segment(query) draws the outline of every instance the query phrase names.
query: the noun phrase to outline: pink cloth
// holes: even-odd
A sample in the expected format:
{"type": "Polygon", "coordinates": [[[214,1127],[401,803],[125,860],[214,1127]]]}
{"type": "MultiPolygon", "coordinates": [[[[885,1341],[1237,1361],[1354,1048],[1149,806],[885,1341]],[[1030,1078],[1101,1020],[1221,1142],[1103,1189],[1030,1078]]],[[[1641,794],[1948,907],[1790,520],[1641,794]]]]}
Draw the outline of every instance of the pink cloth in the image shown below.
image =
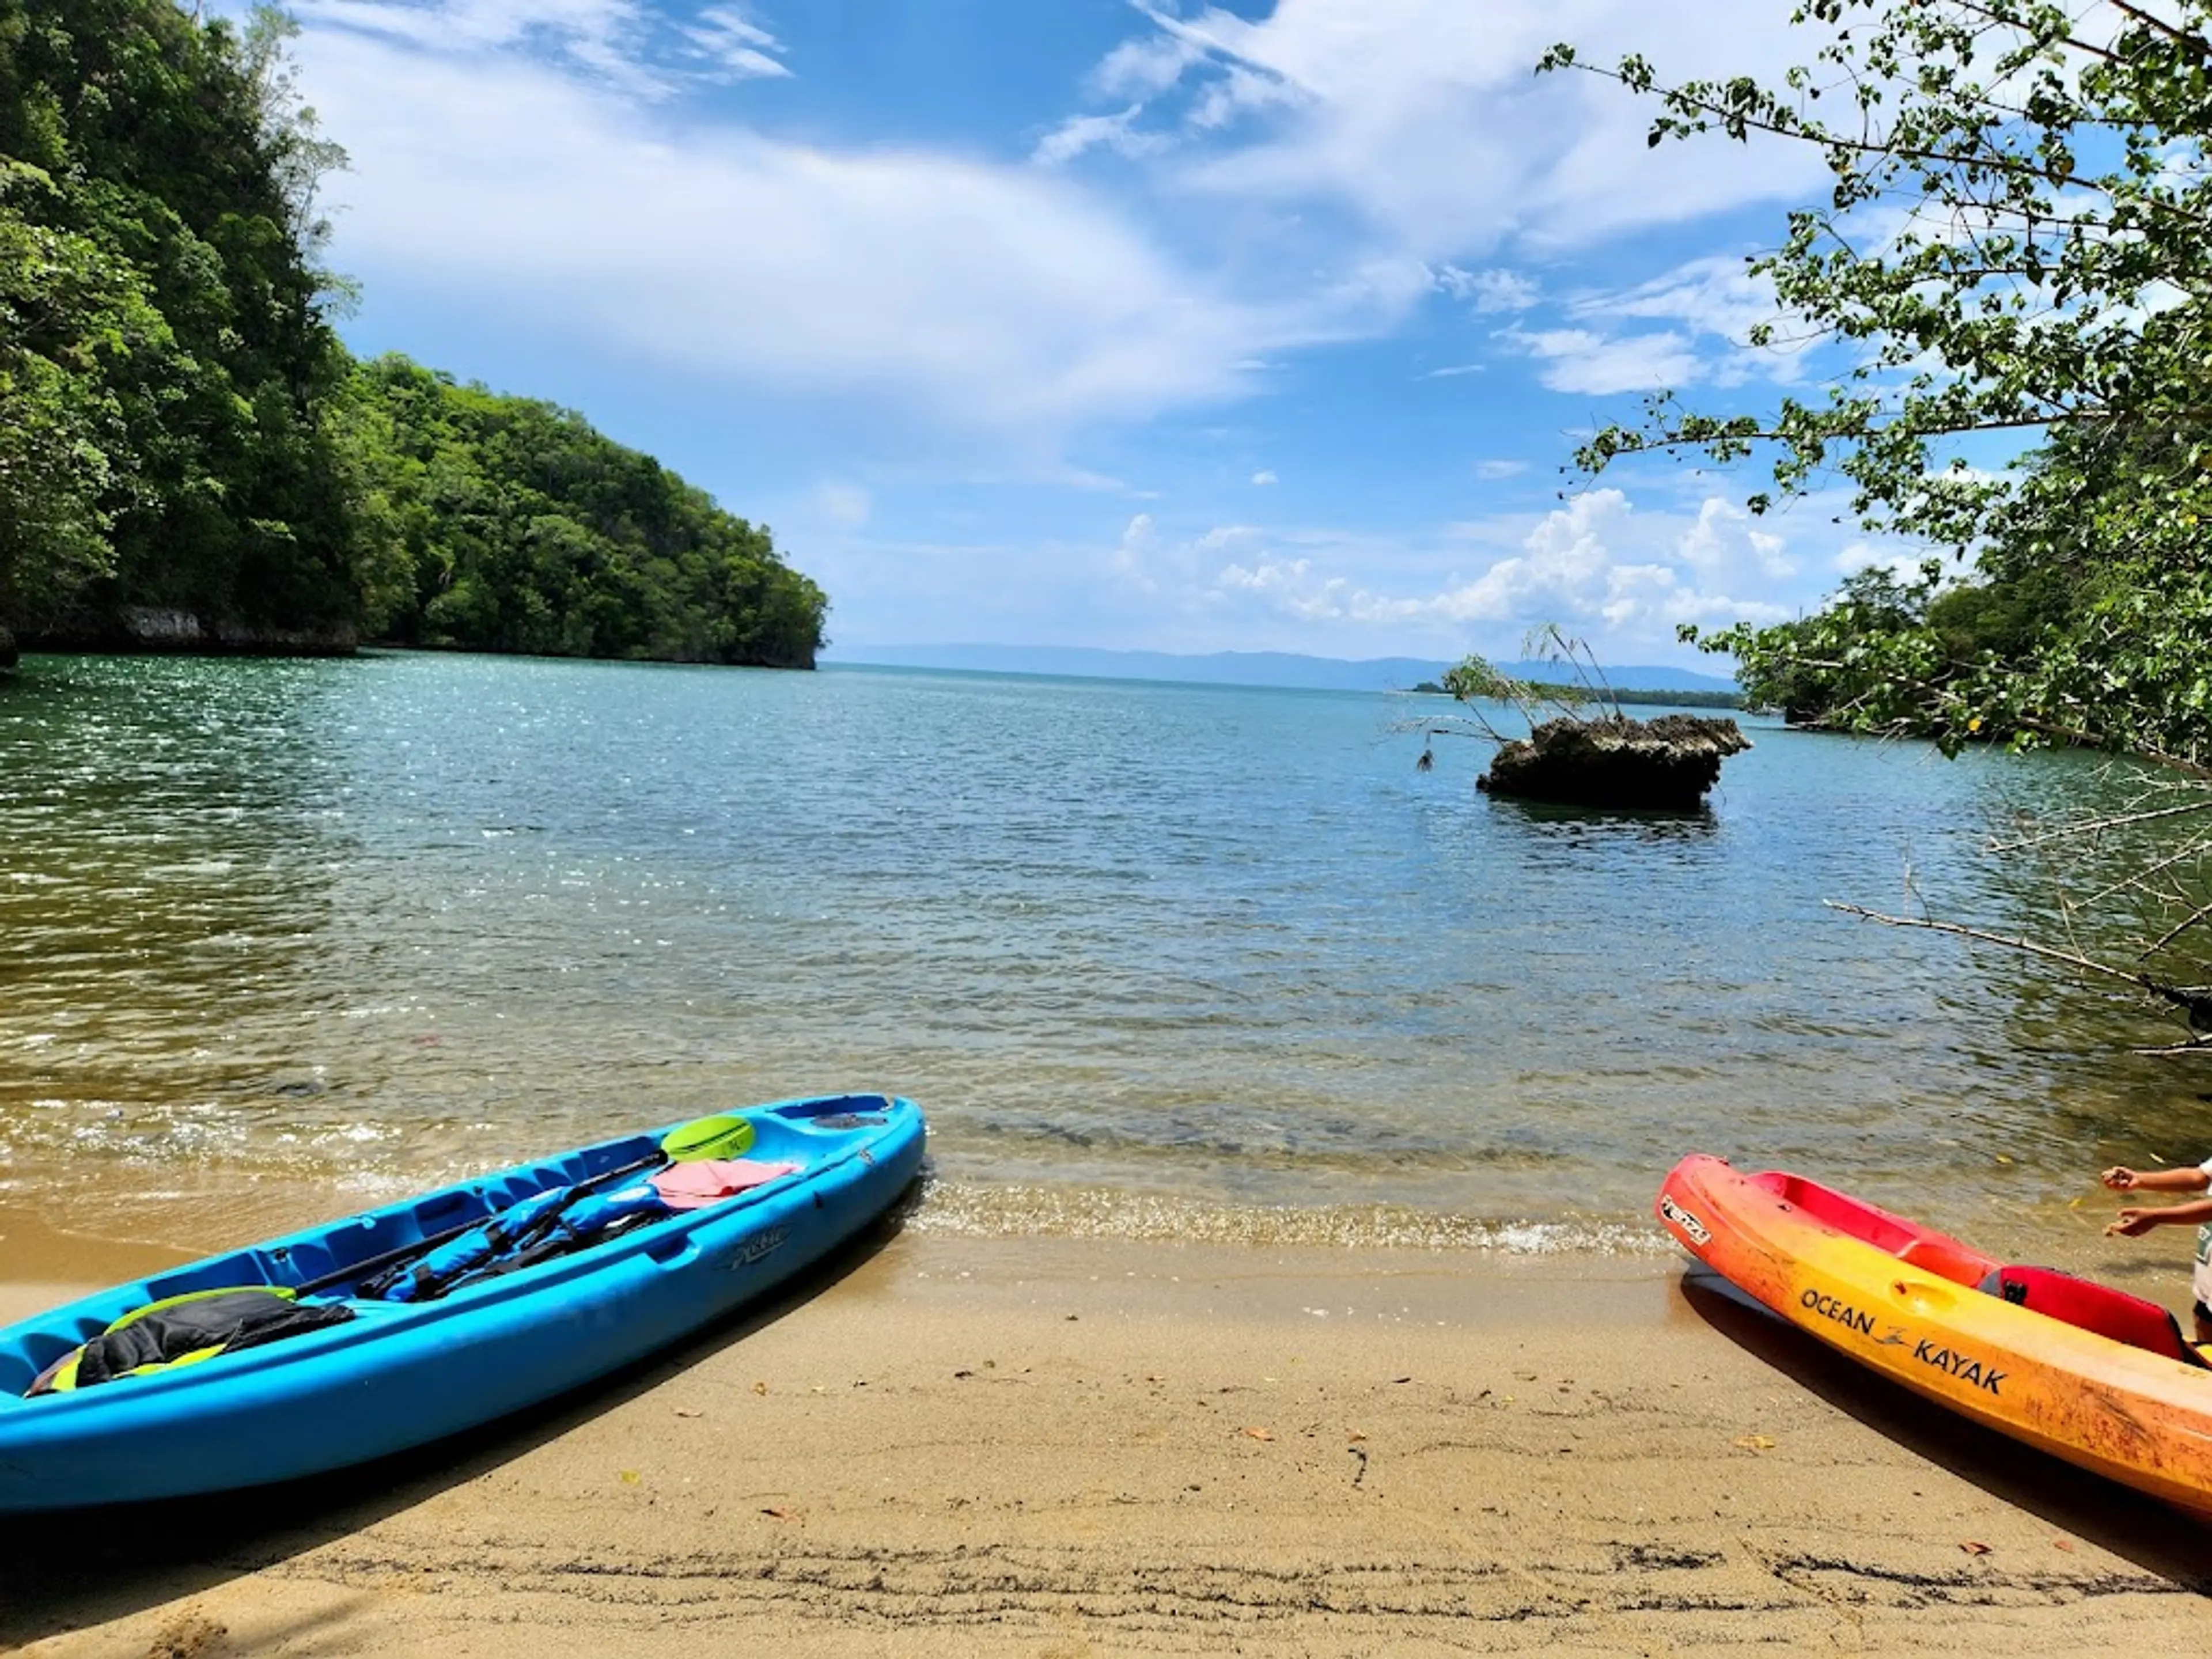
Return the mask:
{"type": "Polygon", "coordinates": [[[653,1185],[672,1209],[684,1210],[704,1206],[799,1170],[799,1164],[738,1160],[703,1160],[673,1164],[650,1177],[653,1185]]]}

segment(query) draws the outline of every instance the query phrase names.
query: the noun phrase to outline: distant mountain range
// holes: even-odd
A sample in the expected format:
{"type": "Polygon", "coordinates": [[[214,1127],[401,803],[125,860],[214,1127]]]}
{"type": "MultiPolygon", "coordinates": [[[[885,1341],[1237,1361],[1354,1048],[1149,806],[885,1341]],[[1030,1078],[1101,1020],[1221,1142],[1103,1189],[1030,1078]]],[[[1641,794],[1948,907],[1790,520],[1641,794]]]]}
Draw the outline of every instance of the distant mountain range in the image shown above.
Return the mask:
{"type": "MultiPolygon", "coordinates": [[[[1080,647],[957,644],[831,647],[821,654],[824,665],[845,663],[998,672],[1327,690],[1402,690],[1439,678],[1451,662],[1400,657],[1350,660],[1278,652],[1228,652],[1199,654],[1080,647]]],[[[1605,670],[1616,690],[1729,692],[1736,689],[1733,679],[1660,665],[1629,665],[1605,670]]],[[[1566,678],[1557,665],[1524,660],[1494,665],[1514,678],[1556,681],[1566,678]]]]}

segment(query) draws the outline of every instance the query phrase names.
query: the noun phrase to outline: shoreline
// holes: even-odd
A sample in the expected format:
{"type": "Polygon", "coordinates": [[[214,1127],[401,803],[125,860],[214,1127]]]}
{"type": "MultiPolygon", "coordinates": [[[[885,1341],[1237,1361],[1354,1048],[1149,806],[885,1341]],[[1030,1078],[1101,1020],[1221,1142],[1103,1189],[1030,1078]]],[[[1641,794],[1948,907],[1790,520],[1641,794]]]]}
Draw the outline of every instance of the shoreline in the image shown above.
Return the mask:
{"type": "MultiPolygon", "coordinates": [[[[560,1649],[688,1656],[700,1647],[805,1655],[1075,1655],[1165,1652],[1707,1652],[1740,1645],[1996,1654],[2181,1651],[2212,1628],[2212,1528],[1973,1428],[1867,1374],[1672,1261],[975,1237],[906,1228],[810,1277],[775,1304],[580,1395],[382,1467],[277,1490],[70,1524],[0,1522],[0,1642],[56,1659],[125,1652],[525,1655],[560,1649]]],[[[0,1284],[0,1319],[15,1319],[81,1285],[0,1284]]]]}

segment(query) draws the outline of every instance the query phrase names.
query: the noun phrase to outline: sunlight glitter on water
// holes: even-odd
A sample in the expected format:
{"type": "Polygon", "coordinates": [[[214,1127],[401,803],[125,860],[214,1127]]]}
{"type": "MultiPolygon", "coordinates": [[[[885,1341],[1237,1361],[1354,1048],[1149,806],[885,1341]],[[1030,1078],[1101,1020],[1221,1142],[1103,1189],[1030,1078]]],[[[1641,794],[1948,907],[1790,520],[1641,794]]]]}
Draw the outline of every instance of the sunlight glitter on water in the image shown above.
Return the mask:
{"type": "Polygon", "coordinates": [[[2034,926],[2045,890],[1980,852],[1990,825],[2100,787],[2092,768],[1755,729],[1707,812],[1671,819],[1535,811],[1475,794],[1472,748],[1419,774],[1388,696],[848,669],[812,675],[386,653],[331,663],[37,658],[0,695],[0,1135],[10,1180],[73,1204],[144,1188],[265,1194],[292,1184],[358,1203],[722,1105],[847,1087],[893,1089],[926,1105],[939,1182],[921,1225],[1514,1248],[1638,1249],[1657,1176],[1690,1149],[1802,1169],[1936,1223],[2066,1243],[2069,1205],[2100,1164],[2212,1152],[2212,1115],[2172,1070],[2124,1052],[2144,1032],[2128,1010],[2016,962],[1935,948],[1824,910],[1824,897],[1945,908],[2004,927],[2034,926]]]}

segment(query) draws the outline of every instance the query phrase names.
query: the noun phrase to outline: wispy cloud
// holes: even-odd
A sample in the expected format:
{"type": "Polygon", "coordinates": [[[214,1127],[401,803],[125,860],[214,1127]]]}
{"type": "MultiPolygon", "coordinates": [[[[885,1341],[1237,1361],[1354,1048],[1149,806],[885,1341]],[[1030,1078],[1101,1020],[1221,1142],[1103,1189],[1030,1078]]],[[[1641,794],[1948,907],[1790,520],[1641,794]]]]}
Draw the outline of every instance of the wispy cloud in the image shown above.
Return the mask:
{"type": "Polygon", "coordinates": [[[1467,303],[1477,313],[1510,313],[1527,309],[1538,302],[1541,290],[1533,280],[1510,270],[1499,269],[1470,271],[1447,264],[1437,274],[1437,286],[1454,298],[1467,303]]]}
{"type": "MultiPolygon", "coordinates": [[[[1464,0],[1286,0],[1265,18],[1245,19],[1215,5],[1180,11],[1139,3],[1149,27],[1113,50],[1091,77],[1095,96],[1140,109],[1144,129],[1177,141],[1164,162],[1177,186],[1241,199],[1335,206],[1389,245],[1476,276],[1463,261],[1516,235],[1565,246],[1638,226],[1682,222],[1750,202],[1797,195],[1819,183],[1819,159],[1782,145],[1747,153],[1733,147],[1644,146],[1648,111],[1613,87],[1581,76],[1531,77],[1530,66],[1554,40],[1575,38],[1594,59],[1665,43],[1665,70],[1680,75],[1775,71],[1806,49],[1782,12],[1714,8],[1698,0],[1576,0],[1564,9],[1549,0],[1499,0],[1471,27],[1464,0]]],[[[1499,285],[1492,297],[1510,301],[1518,290],[1499,285]]]]}
{"type": "Polygon", "coordinates": [[[1619,337],[1585,328],[1524,330],[1517,327],[1500,331],[1499,339],[1510,348],[1538,360],[1542,383],[1554,391],[1597,395],[1662,389],[1686,384],[1699,376],[1703,362],[1686,336],[1673,331],[1619,337]]]}
{"type": "Polygon", "coordinates": [[[702,55],[731,79],[772,78],[787,76],[793,72],[779,59],[785,49],[775,35],[757,24],[738,8],[726,4],[706,7],[683,32],[702,55]]]}
{"type": "MultiPolygon", "coordinates": [[[[1372,332],[1409,301],[1385,271],[1356,271],[1303,296],[1249,297],[1185,260],[1090,191],[1041,171],[918,149],[829,149],[779,140],[736,125],[659,112],[646,93],[527,44],[515,15],[473,0],[465,50],[426,42],[420,7],[345,0],[344,27],[311,26],[301,46],[318,106],[355,155],[343,192],[341,257],[362,274],[446,289],[454,307],[587,335],[690,373],[720,373],[818,392],[858,387],[960,425],[993,428],[1041,444],[1087,420],[1142,418],[1164,408],[1240,394],[1252,363],[1314,342],[1372,332]],[[360,27],[373,15],[392,30],[360,27]]],[[[575,3],[580,40],[619,41],[619,9],[575,3]]]]}

